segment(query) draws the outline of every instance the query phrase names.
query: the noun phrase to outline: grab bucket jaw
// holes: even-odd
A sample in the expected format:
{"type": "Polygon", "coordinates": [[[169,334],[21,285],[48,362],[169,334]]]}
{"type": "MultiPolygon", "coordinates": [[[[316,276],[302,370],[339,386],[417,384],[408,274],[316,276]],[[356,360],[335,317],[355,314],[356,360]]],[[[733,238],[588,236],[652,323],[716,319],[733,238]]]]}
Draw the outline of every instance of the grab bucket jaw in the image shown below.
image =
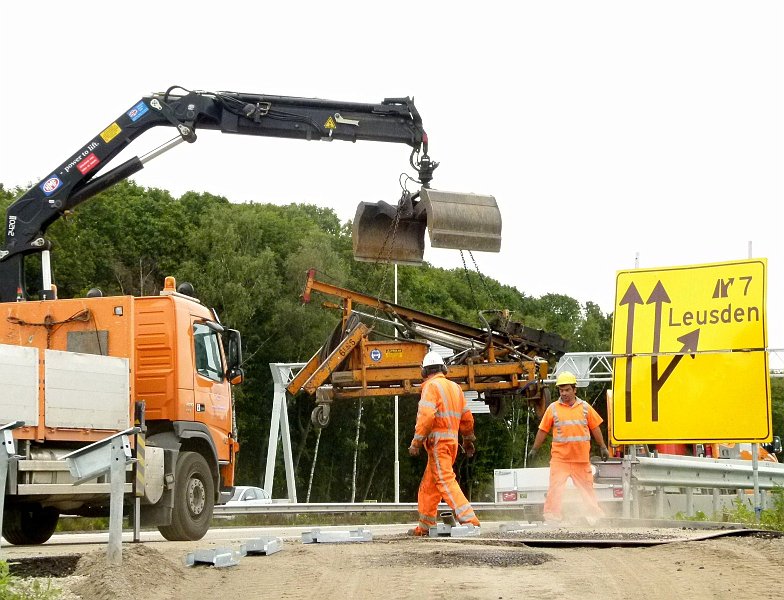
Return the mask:
{"type": "Polygon", "coordinates": [[[432,247],[489,252],[500,252],[502,223],[501,215],[494,197],[469,193],[447,192],[424,188],[420,191],[420,203],[417,207],[427,213],[427,226],[432,247]]]}
{"type": "Polygon", "coordinates": [[[426,222],[424,218],[399,218],[397,227],[394,226],[396,207],[382,201],[377,203],[361,202],[357,208],[352,228],[353,253],[356,260],[367,262],[389,262],[406,265],[419,265],[423,263],[426,222]]]}
{"type": "Polygon", "coordinates": [[[494,196],[439,191],[424,187],[420,192],[420,201],[410,211],[399,216],[396,229],[394,225],[397,207],[384,202],[373,203],[365,202],[360,203],[356,212],[352,230],[354,256],[356,260],[371,262],[391,262],[400,264],[421,265],[424,259],[424,233],[428,230],[432,247],[493,252],[500,252],[502,219],[494,196]]]}

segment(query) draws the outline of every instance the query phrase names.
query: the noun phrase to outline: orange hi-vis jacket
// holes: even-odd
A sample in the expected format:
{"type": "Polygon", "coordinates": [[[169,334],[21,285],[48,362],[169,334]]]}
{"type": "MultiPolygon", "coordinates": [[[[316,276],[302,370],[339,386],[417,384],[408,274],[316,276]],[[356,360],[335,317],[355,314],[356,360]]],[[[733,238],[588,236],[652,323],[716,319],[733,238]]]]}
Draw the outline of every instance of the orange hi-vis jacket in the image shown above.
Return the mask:
{"type": "Polygon", "coordinates": [[[590,463],[590,449],[591,431],[600,425],[604,420],[589,404],[578,398],[570,407],[559,400],[550,404],[546,410],[538,428],[548,433],[553,429],[551,460],[561,462],[573,462],[590,463]]]}
{"type": "Polygon", "coordinates": [[[429,377],[422,385],[414,437],[410,445],[417,447],[426,446],[428,462],[419,487],[417,498],[419,521],[415,531],[417,535],[427,535],[431,527],[436,527],[439,502],[443,499],[451,508],[458,523],[479,526],[479,522],[470,503],[460,488],[453,469],[459,446],[458,436],[461,432],[467,439],[473,439],[474,421],[460,386],[439,373],[429,377]]]}
{"type": "Polygon", "coordinates": [[[426,444],[426,440],[438,438],[441,442],[452,439],[458,443],[458,433],[469,437],[473,435],[474,425],[473,416],[468,407],[459,385],[449,380],[442,373],[437,373],[426,380],[422,385],[414,437],[411,444],[420,447],[426,444]]]}

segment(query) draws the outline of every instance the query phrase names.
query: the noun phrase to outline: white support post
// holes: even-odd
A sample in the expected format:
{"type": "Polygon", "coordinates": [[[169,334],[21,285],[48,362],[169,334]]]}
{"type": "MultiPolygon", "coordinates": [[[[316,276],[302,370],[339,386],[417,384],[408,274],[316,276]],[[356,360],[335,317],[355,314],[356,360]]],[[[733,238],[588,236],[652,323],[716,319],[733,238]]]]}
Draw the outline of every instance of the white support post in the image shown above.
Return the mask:
{"type": "Polygon", "coordinates": [[[286,388],[294,373],[299,371],[306,363],[270,363],[274,384],[273,407],[271,419],[265,474],[264,488],[271,497],[273,488],[279,434],[282,440],[287,486],[288,501],[296,504],[297,498],[290,433],[287,410],[286,388]]]}

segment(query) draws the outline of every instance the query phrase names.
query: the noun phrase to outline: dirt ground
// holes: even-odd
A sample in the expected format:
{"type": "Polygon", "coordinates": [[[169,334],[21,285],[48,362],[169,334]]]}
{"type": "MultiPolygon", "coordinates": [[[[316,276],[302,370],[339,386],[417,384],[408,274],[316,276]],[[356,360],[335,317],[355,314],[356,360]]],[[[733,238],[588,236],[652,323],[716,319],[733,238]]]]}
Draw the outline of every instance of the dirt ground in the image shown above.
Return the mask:
{"type": "MultiPolygon", "coordinates": [[[[676,529],[547,528],[543,526],[506,532],[496,524],[483,527],[481,537],[459,540],[443,538],[409,538],[403,535],[375,535],[372,542],[303,544],[299,537],[283,538],[283,549],[275,554],[243,557],[237,566],[220,568],[209,565],[185,566],[183,559],[189,550],[229,546],[238,549],[242,539],[227,539],[205,543],[163,543],[123,544],[123,565],[111,568],[105,564],[105,545],[95,545],[87,553],[47,557],[61,566],[69,562],[76,568],[70,576],[51,579],[65,600],[81,599],[148,600],[172,600],[186,598],[266,598],[505,599],[529,597],[541,600],[560,598],[666,599],[673,598],[780,598],[784,583],[784,538],[765,535],[730,536],[699,540],[691,539],[713,532],[676,529]],[[582,539],[597,539],[608,547],[568,546],[582,539]],[[627,546],[653,539],[668,542],[646,547],[627,546]]],[[[44,557],[36,564],[30,555],[15,568],[29,567],[37,575],[47,574],[44,557]]]]}

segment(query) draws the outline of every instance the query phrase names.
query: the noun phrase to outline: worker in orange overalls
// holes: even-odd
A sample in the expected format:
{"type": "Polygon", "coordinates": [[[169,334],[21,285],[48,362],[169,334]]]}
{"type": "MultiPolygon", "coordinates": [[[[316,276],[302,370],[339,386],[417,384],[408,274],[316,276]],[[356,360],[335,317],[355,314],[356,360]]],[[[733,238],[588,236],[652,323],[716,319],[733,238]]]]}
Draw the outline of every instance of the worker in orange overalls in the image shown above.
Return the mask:
{"type": "Polygon", "coordinates": [[[607,460],[609,452],[603,438],[600,426],[603,420],[591,406],[576,396],[576,377],[572,372],[564,371],[557,377],[556,384],[559,394],[559,399],[548,406],[541,421],[534,443],[528,455],[529,459],[533,459],[550,431],[554,429],[551,454],[549,486],[543,511],[545,522],[558,522],[562,520],[561,509],[562,494],[567,480],[570,476],[587,504],[589,512],[588,519],[590,524],[604,514],[597,502],[593,486],[593,475],[590,463],[590,441],[591,435],[600,447],[602,460],[607,460]]]}
{"type": "Polygon", "coordinates": [[[475,448],[474,421],[460,386],[444,377],[447,369],[441,356],[433,351],[427,353],[422,362],[422,384],[414,436],[408,449],[411,456],[418,456],[423,445],[427,452],[428,462],[418,490],[418,505],[419,519],[417,527],[408,533],[427,537],[430,528],[436,526],[438,505],[442,498],[452,508],[456,521],[460,524],[480,525],[472,507],[458,485],[453,468],[458,449],[458,433],[463,435],[463,448],[468,457],[474,456],[475,448]]]}

